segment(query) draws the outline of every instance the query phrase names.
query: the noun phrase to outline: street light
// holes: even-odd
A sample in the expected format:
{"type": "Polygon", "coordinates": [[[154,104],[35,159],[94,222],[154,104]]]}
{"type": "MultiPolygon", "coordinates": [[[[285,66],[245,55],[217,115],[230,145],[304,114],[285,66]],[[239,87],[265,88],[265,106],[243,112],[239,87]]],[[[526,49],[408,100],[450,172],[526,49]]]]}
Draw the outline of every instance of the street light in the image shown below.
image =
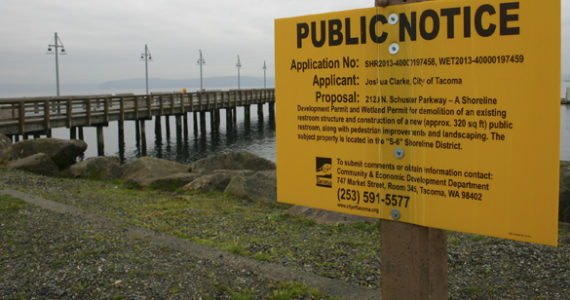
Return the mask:
{"type": "Polygon", "coordinates": [[[55,56],[56,78],[56,90],[58,98],[60,96],[59,75],[59,65],[58,58],[59,54],[64,55],[68,54],[67,53],[65,49],[63,44],[58,36],[57,32],[55,32],[54,35],[54,44],[49,44],[48,46],[48,50],[47,54],[54,54],[55,52],[55,56]],[[58,49],[61,48],[61,50],[58,49]]]}
{"type": "Polygon", "coordinates": [[[240,69],[242,66],[241,64],[239,55],[237,55],[237,65],[236,63],[238,78],[237,76],[238,82],[238,89],[240,89],[240,69]]]}
{"type": "Polygon", "coordinates": [[[143,61],[144,59],[145,63],[145,70],[146,88],[146,92],[147,96],[149,94],[148,73],[148,61],[152,61],[152,57],[147,45],[146,43],[145,45],[145,52],[140,55],[140,60],[143,61]]]}
{"type": "Polygon", "coordinates": [[[266,63],[264,60],[263,69],[262,67],[264,74],[264,88],[266,88],[266,74],[267,66],[266,68],[266,63]]]}
{"type": "Polygon", "coordinates": [[[199,51],[199,58],[197,62],[200,66],[200,90],[203,91],[203,75],[202,68],[205,63],[201,49],[199,51]]]}

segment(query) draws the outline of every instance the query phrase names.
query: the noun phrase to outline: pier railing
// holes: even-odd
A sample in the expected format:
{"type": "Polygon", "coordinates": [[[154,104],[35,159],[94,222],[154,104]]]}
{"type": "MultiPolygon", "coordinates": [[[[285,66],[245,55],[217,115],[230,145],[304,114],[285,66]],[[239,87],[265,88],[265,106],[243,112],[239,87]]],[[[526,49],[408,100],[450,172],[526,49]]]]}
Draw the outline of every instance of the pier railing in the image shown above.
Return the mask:
{"type": "Polygon", "coordinates": [[[188,93],[152,93],[148,95],[121,94],[113,95],[68,96],[56,97],[12,98],[0,99],[0,132],[9,135],[21,135],[35,133],[46,132],[53,128],[65,127],[69,128],[79,126],[93,126],[104,125],[111,121],[139,120],[150,119],[154,116],[175,115],[182,115],[189,112],[200,112],[231,108],[276,101],[274,89],[244,89],[224,91],[216,90],[188,93]]]}

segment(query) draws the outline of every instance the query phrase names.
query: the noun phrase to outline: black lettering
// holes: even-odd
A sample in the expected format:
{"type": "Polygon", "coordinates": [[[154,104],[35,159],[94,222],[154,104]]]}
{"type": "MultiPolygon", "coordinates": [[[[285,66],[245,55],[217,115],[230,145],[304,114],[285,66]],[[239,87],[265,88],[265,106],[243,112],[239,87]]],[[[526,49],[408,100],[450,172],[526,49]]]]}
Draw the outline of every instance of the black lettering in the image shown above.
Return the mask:
{"type": "Polygon", "coordinates": [[[333,20],[329,20],[328,26],[329,32],[329,46],[336,46],[342,44],[343,41],[342,24],[341,20],[337,19],[331,19],[333,20]]]}
{"type": "Polygon", "coordinates": [[[317,25],[316,22],[311,22],[311,34],[312,42],[315,47],[321,47],[324,45],[326,38],[326,24],[325,20],[320,22],[321,31],[321,35],[320,40],[317,40],[317,34],[316,29],[317,25]]]}
{"type": "Polygon", "coordinates": [[[467,6],[465,7],[464,8],[464,37],[469,38],[467,37],[471,37],[471,7],[467,6]]]}
{"type": "Polygon", "coordinates": [[[297,24],[297,48],[302,48],[302,41],[303,39],[308,37],[309,32],[309,28],[307,23],[301,23],[297,24]]]}
{"type": "Polygon", "coordinates": [[[429,9],[423,12],[420,18],[420,35],[426,40],[432,40],[438,36],[440,24],[439,21],[439,17],[436,11],[429,9]],[[433,31],[429,32],[427,30],[426,22],[428,18],[431,18],[433,23],[432,30],[433,31]]]}
{"type": "Polygon", "coordinates": [[[451,8],[443,9],[441,11],[441,15],[447,17],[447,35],[448,39],[453,39],[454,37],[454,30],[455,26],[454,17],[461,14],[461,11],[459,7],[455,8],[451,8]]]}
{"type": "Polygon", "coordinates": [[[405,14],[406,13],[400,13],[399,18],[399,25],[400,23],[399,29],[400,41],[403,42],[405,41],[405,33],[407,32],[409,36],[411,41],[416,41],[417,29],[416,31],[417,26],[416,17],[416,12],[412,12],[410,18],[411,16],[411,24],[410,22],[405,14]]]}
{"type": "Polygon", "coordinates": [[[484,4],[478,8],[475,14],[475,28],[478,34],[483,37],[487,37],[493,35],[496,29],[496,25],[492,23],[491,22],[487,28],[483,28],[483,15],[486,11],[489,15],[494,15],[496,12],[493,6],[492,6],[488,4],[484,4]]]}
{"type": "Polygon", "coordinates": [[[362,21],[360,23],[361,27],[360,29],[361,33],[361,42],[362,44],[366,44],[366,18],[365,16],[361,16],[360,20],[362,21]]]}
{"type": "Polygon", "coordinates": [[[519,9],[519,2],[513,2],[509,3],[500,3],[500,35],[520,35],[520,27],[508,27],[508,22],[513,21],[519,21],[519,14],[508,14],[508,10],[515,9],[519,9]]]}
{"type": "Polygon", "coordinates": [[[371,20],[369,28],[370,34],[371,39],[376,43],[383,43],[387,38],[387,33],[383,31],[381,36],[378,36],[376,30],[376,25],[379,21],[383,24],[387,24],[387,20],[385,16],[383,15],[375,15],[371,20]]]}
{"type": "Polygon", "coordinates": [[[347,45],[358,44],[359,42],[358,38],[356,37],[351,37],[351,25],[350,18],[345,18],[346,37],[346,43],[347,45]]]}

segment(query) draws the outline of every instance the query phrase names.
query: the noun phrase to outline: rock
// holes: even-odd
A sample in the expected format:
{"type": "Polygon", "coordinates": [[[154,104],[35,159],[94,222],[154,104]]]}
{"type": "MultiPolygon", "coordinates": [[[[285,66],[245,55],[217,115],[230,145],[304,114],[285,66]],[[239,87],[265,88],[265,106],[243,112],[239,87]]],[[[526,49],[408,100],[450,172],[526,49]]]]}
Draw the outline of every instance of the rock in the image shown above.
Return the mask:
{"type": "Polygon", "coordinates": [[[202,175],[191,173],[186,173],[177,173],[163,177],[157,178],[149,182],[149,186],[150,186],[156,189],[163,190],[172,191],[183,187],[197,178],[202,175]]]}
{"type": "Polygon", "coordinates": [[[141,157],[123,166],[121,179],[127,182],[135,183],[141,186],[147,186],[155,180],[159,178],[163,178],[176,173],[187,173],[191,171],[191,166],[163,159],[148,157],[141,157]]]}
{"type": "Polygon", "coordinates": [[[214,170],[222,169],[233,170],[251,170],[255,171],[266,170],[275,170],[275,163],[251,153],[243,151],[238,152],[232,152],[215,155],[196,161],[192,166],[194,172],[203,173],[210,173],[214,170]]]}
{"type": "Polygon", "coordinates": [[[272,204],[276,202],[276,170],[270,170],[268,171],[261,171],[244,173],[234,176],[226,188],[224,192],[233,194],[240,197],[248,199],[255,202],[268,203],[272,204]]]}
{"type": "Polygon", "coordinates": [[[570,162],[566,161],[560,161],[560,177],[559,194],[559,221],[564,222],[570,222],[570,162]]]}
{"type": "Polygon", "coordinates": [[[288,211],[289,214],[293,216],[300,216],[308,218],[314,220],[318,224],[333,225],[344,224],[348,224],[358,222],[367,222],[372,223],[378,220],[378,219],[346,214],[342,213],[312,208],[301,206],[292,206],[288,211]]]}
{"type": "Polygon", "coordinates": [[[75,163],[77,157],[84,153],[87,148],[87,144],[80,140],[67,140],[51,138],[42,138],[37,139],[21,141],[12,145],[5,150],[3,157],[3,161],[6,162],[23,158],[40,153],[46,153],[50,158],[58,167],[61,170],[65,169],[75,163]]]}
{"type": "Polygon", "coordinates": [[[2,157],[5,149],[12,145],[12,140],[3,134],[0,134],[0,158],[2,157]]]}
{"type": "Polygon", "coordinates": [[[37,174],[48,176],[55,176],[59,173],[59,169],[57,165],[53,162],[47,154],[43,153],[36,153],[38,154],[31,155],[24,158],[9,161],[7,165],[7,169],[13,169],[22,170],[30,172],[37,174]]]}
{"type": "Polygon", "coordinates": [[[92,157],[80,162],[75,164],[70,167],[70,171],[73,177],[78,178],[92,179],[103,180],[110,180],[117,179],[121,177],[121,172],[120,159],[117,157],[92,157]]]}
{"type": "Polygon", "coordinates": [[[223,192],[231,181],[233,177],[240,175],[248,171],[228,170],[217,170],[210,174],[202,175],[184,186],[184,191],[203,191],[201,192],[219,191],[223,192]]]}

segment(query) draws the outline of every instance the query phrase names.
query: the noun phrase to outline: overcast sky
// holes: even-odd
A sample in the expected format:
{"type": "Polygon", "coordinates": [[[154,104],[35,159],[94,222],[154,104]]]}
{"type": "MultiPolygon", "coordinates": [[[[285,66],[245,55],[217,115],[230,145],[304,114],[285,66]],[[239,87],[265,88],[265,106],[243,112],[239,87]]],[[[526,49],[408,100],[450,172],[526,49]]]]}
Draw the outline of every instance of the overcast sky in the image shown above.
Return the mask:
{"type": "MultiPolygon", "coordinates": [[[[199,78],[198,49],[202,49],[205,55],[204,76],[236,75],[236,55],[240,55],[242,64],[241,75],[262,76],[263,60],[268,62],[268,76],[273,77],[274,43],[274,19],[309,14],[368,7],[373,6],[373,0],[249,0],[235,1],[229,0],[207,1],[166,0],[0,0],[0,84],[18,84],[31,82],[43,84],[55,83],[54,55],[46,55],[48,44],[53,44],[53,34],[57,31],[69,55],[60,57],[60,77],[62,82],[77,83],[97,83],[109,80],[144,77],[144,62],[139,61],[139,56],[144,50],[144,44],[148,44],[154,60],[149,66],[150,77],[171,78],[199,78]]],[[[563,72],[570,73],[570,0],[562,0],[562,54],[563,72]]]]}

